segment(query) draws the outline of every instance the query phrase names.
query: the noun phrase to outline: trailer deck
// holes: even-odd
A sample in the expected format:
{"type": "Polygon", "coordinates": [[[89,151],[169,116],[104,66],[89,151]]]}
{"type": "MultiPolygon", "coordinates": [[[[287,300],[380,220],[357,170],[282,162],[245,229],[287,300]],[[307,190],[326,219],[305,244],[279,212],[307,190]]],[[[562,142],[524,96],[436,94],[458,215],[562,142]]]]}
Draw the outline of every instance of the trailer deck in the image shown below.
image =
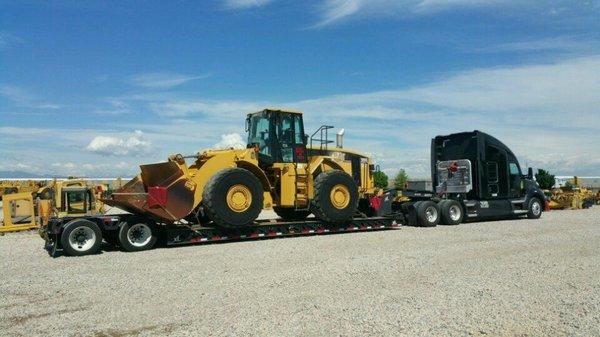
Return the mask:
{"type": "MultiPolygon", "coordinates": [[[[405,222],[403,216],[399,214],[391,216],[386,216],[359,218],[355,218],[340,224],[331,224],[315,219],[290,222],[280,221],[276,219],[256,221],[254,226],[237,230],[229,230],[217,227],[206,227],[198,225],[164,225],[159,232],[163,245],[170,246],[177,246],[189,244],[203,244],[288,237],[372,231],[398,229],[405,222]]],[[[62,226],[46,227],[45,232],[40,233],[45,240],[45,248],[52,257],[60,256],[63,249],[60,244],[60,237],[62,233],[62,226]]],[[[116,229],[120,220],[120,216],[96,216],[97,223],[102,223],[104,232],[116,229]]]]}

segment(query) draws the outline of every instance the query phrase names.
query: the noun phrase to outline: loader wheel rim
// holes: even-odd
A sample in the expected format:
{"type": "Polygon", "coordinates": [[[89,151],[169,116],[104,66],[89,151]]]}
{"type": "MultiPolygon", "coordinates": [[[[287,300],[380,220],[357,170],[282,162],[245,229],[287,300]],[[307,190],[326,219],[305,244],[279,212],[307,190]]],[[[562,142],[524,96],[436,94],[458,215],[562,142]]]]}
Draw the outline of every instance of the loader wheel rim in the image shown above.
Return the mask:
{"type": "Polygon", "coordinates": [[[250,207],[252,203],[252,194],[250,190],[247,186],[241,184],[237,184],[229,188],[226,198],[228,207],[235,212],[241,213],[247,211],[250,207]]]}
{"type": "Polygon", "coordinates": [[[452,205],[449,209],[449,213],[451,220],[456,221],[457,221],[460,219],[462,211],[458,205],[452,205]]]}
{"type": "Polygon", "coordinates": [[[149,243],[152,238],[152,232],[148,225],[141,223],[131,226],[127,232],[127,239],[130,244],[136,247],[143,247],[149,243]]]}
{"type": "Polygon", "coordinates": [[[96,235],[94,231],[89,227],[81,226],[73,230],[69,235],[69,244],[72,249],[79,252],[83,252],[87,251],[93,247],[96,241],[96,235]]]}
{"type": "Polygon", "coordinates": [[[349,205],[351,197],[350,191],[346,186],[342,184],[338,184],[333,187],[330,193],[330,199],[333,206],[337,209],[345,209],[349,205]]]}

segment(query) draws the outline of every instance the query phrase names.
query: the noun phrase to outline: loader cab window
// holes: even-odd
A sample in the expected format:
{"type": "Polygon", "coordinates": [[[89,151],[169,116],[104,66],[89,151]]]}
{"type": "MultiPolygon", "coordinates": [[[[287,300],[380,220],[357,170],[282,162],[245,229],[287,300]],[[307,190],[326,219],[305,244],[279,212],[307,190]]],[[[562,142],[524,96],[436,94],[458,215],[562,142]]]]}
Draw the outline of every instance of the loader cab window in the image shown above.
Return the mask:
{"type": "Polygon", "coordinates": [[[248,145],[251,146],[257,145],[259,148],[259,154],[261,157],[272,158],[272,148],[271,141],[272,139],[270,123],[270,113],[258,113],[250,116],[248,120],[248,145]]]}
{"type": "Polygon", "coordinates": [[[259,150],[259,160],[262,165],[270,165],[276,162],[283,162],[287,163],[296,162],[306,162],[306,147],[304,143],[304,133],[302,119],[302,115],[294,113],[266,111],[250,115],[247,121],[248,141],[248,147],[258,146],[259,150]]]}
{"type": "Polygon", "coordinates": [[[300,149],[300,151],[304,151],[304,143],[302,123],[302,118],[300,114],[284,113],[280,113],[278,116],[277,128],[278,146],[280,153],[279,161],[288,163],[297,161],[296,155],[300,149]]]}

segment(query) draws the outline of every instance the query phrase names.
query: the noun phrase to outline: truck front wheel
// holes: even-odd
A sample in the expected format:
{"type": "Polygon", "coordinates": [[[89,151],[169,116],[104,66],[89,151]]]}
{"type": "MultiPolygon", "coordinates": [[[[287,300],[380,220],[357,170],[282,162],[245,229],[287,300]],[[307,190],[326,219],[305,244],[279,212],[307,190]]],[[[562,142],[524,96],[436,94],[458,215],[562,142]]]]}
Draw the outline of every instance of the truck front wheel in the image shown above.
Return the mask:
{"type": "Polygon", "coordinates": [[[118,236],[119,244],[124,250],[129,252],[147,250],[153,248],[157,240],[156,230],[154,224],[149,224],[142,221],[137,221],[128,221],[123,223],[120,227],[118,236]]]}
{"type": "Polygon", "coordinates": [[[532,219],[536,219],[540,218],[543,209],[541,201],[537,198],[536,197],[532,197],[529,202],[528,207],[528,209],[527,218],[532,219]]]}
{"type": "Polygon", "coordinates": [[[81,256],[93,254],[97,252],[102,242],[102,232],[96,223],[86,220],[80,219],[82,220],[74,220],[66,224],[61,235],[61,242],[63,249],[68,255],[75,256],[81,256]]]}

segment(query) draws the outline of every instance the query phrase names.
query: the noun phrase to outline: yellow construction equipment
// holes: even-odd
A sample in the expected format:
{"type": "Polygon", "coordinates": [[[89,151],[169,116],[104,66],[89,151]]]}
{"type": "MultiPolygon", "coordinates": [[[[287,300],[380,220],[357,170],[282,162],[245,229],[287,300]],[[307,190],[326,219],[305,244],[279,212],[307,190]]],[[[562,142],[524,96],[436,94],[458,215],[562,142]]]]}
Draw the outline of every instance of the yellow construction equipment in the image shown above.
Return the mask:
{"type": "Polygon", "coordinates": [[[101,185],[92,185],[81,179],[69,179],[65,180],[54,180],[37,190],[24,192],[5,194],[3,198],[3,222],[0,228],[0,232],[5,232],[34,229],[41,225],[45,225],[50,217],[76,217],[94,215],[102,212],[104,206],[100,201],[101,193],[107,189],[101,185]]]}
{"type": "Polygon", "coordinates": [[[573,179],[569,179],[564,187],[552,189],[550,193],[550,203],[549,205],[551,209],[583,209],[588,208],[595,204],[597,204],[600,198],[600,192],[596,195],[589,189],[583,186],[581,179],[575,175],[573,179]]]}
{"type": "Polygon", "coordinates": [[[0,180],[0,200],[4,194],[8,194],[26,192],[33,193],[46,184],[46,181],[40,180],[0,180]]]}
{"type": "Polygon", "coordinates": [[[205,223],[211,221],[219,227],[239,228],[252,224],[264,207],[272,207],[279,216],[286,220],[300,220],[312,213],[319,219],[329,222],[341,222],[353,217],[361,205],[368,204],[368,197],[376,194],[373,179],[374,165],[368,156],[342,148],[342,138],[338,136],[338,147],[329,146],[333,141],[328,140],[328,131],[332,126],[322,126],[310,138],[305,134],[302,112],[283,109],[267,109],[247,115],[246,124],[248,140],[246,149],[213,149],[186,156],[180,154],[170,155],[167,162],[141,166],[141,174],[113,193],[105,203],[113,206],[117,206],[136,214],[144,214],[162,222],[171,223],[186,219],[194,222],[205,223]]]}

